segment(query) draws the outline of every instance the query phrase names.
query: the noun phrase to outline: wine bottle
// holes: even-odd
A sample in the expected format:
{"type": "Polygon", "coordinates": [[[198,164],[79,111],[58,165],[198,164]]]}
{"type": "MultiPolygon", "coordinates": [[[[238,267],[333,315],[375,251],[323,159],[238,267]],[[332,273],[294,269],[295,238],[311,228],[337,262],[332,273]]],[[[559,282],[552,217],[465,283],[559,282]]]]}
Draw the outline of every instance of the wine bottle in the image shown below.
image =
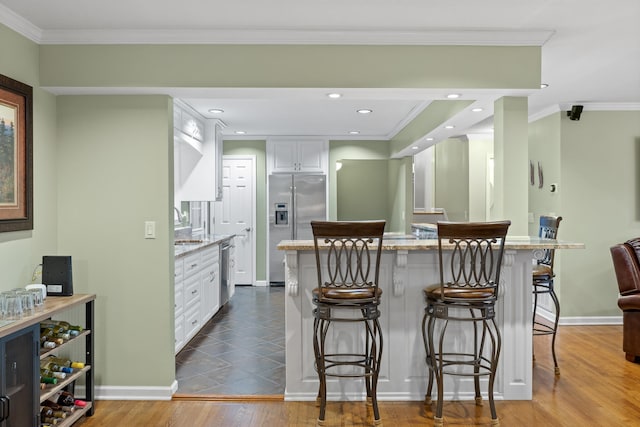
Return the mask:
{"type": "Polygon", "coordinates": [[[71,406],[63,406],[58,404],[51,400],[46,400],[40,404],[43,406],[50,407],[54,412],[59,411],[61,411],[65,413],[71,413],[75,411],[75,407],[71,406]]]}
{"type": "Polygon", "coordinates": [[[44,341],[41,343],[41,347],[48,350],[48,349],[52,349],[57,347],[58,344],[56,342],[52,341],[44,341]]]}
{"type": "Polygon", "coordinates": [[[56,401],[58,404],[64,407],[67,406],[74,406],[75,404],[75,399],[72,393],[65,391],[61,391],[58,395],[56,401]]]}
{"type": "Polygon", "coordinates": [[[43,377],[41,374],[40,379],[40,383],[47,384],[57,384],[57,379],[53,377],[43,377]]]}
{"type": "Polygon", "coordinates": [[[54,363],[60,366],[67,367],[69,367],[73,369],[80,369],[84,368],[85,364],[83,362],[73,361],[63,358],[52,356],[48,358],[45,360],[50,360],[54,363]]]}
{"type": "Polygon", "coordinates": [[[73,369],[72,368],[60,366],[55,363],[47,359],[40,360],[40,367],[43,369],[47,369],[56,372],[73,373],[73,369]]]}
{"type": "Polygon", "coordinates": [[[72,336],[76,336],[80,334],[84,329],[83,327],[77,325],[73,325],[65,321],[53,320],[49,320],[41,322],[41,327],[46,327],[53,328],[56,330],[62,330],[66,333],[68,333],[72,336]]]}
{"type": "Polygon", "coordinates": [[[84,330],[82,326],[77,325],[73,325],[65,321],[57,321],[58,325],[64,328],[73,334],[74,332],[77,334],[81,333],[84,330]]]}
{"type": "Polygon", "coordinates": [[[53,425],[57,425],[59,420],[53,417],[46,417],[40,421],[44,422],[46,424],[53,425]]]}
{"type": "Polygon", "coordinates": [[[62,332],[58,332],[50,328],[41,329],[41,333],[40,337],[41,343],[45,341],[53,341],[59,344],[61,344],[71,339],[71,336],[67,333],[62,332]]]}
{"type": "Polygon", "coordinates": [[[45,369],[41,368],[40,371],[40,375],[44,377],[48,377],[60,379],[65,379],[66,377],[66,373],[62,372],[52,371],[48,369],[45,369]]]}
{"type": "Polygon", "coordinates": [[[67,414],[67,413],[62,410],[53,410],[52,413],[53,418],[62,419],[66,418],[67,414]]]}
{"type": "Polygon", "coordinates": [[[43,406],[51,408],[53,410],[61,410],[61,406],[53,401],[49,399],[47,399],[41,403],[41,406],[43,406]]]}
{"type": "Polygon", "coordinates": [[[40,416],[41,414],[41,419],[43,419],[46,417],[52,417],[53,415],[53,409],[49,407],[43,406],[41,406],[41,411],[40,416]]]}
{"type": "Polygon", "coordinates": [[[61,411],[65,412],[70,413],[74,412],[76,409],[74,405],[69,406],[61,405],[57,403],[58,397],[61,394],[59,393],[52,397],[53,400],[45,400],[41,405],[48,406],[55,411],[61,411]]]}

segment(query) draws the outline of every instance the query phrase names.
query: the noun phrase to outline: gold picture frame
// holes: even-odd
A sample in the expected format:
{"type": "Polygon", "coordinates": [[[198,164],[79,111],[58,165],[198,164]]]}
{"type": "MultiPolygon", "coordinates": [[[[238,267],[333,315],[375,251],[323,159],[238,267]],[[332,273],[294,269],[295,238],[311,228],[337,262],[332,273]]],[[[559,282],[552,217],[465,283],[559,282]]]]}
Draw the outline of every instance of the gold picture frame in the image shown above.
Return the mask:
{"type": "Polygon", "coordinates": [[[32,103],[33,91],[32,87],[0,74],[0,232],[7,232],[33,229],[33,172],[32,168],[33,160],[33,107],[32,103]]]}

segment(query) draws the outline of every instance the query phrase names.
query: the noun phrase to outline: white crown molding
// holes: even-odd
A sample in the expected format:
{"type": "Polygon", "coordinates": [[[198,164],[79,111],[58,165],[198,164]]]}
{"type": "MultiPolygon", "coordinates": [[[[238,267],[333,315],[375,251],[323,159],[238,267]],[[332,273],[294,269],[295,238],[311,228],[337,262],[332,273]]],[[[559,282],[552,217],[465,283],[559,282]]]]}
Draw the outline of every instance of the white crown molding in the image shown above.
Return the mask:
{"type": "Polygon", "coordinates": [[[40,43],[42,39],[42,30],[11,10],[0,3],[0,22],[14,31],[35,42],[40,43]]]}
{"type": "Polygon", "coordinates": [[[533,114],[529,115],[528,120],[529,123],[531,123],[546,117],[553,114],[557,113],[561,111],[560,105],[552,105],[539,111],[533,114]]]}
{"type": "Polygon", "coordinates": [[[530,30],[526,31],[504,30],[429,30],[409,29],[356,31],[347,29],[339,30],[305,29],[252,29],[235,28],[213,29],[181,29],[127,30],[123,29],[103,30],[54,30],[40,29],[4,6],[0,6],[0,22],[35,42],[41,44],[290,44],[294,45],[307,44],[323,44],[340,45],[345,44],[368,45],[460,45],[483,46],[542,46],[553,36],[554,30],[530,30]]]}

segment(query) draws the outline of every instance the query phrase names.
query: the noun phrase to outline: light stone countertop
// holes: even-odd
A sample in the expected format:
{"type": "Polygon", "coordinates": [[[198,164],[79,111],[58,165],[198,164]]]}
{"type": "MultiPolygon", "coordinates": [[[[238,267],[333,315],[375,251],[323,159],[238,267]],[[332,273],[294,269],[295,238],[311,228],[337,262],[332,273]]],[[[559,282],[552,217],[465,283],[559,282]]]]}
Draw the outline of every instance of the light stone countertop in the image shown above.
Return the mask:
{"type": "MultiPolygon", "coordinates": [[[[505,244],[505,249],[519,250],[526,249],[536,250],[545,249],[584,249],[585,245],[582,243],[562,241],[523,236],[524,237],[507,237],[505,244]]],[[[438,239],[384,239],[383,241],[382,248],[389,251],[396,250],[438,250],[438,239]]],[[[313,240],[283,240],[278,244],[277,249],[282,250],[296,250],[301,251],[310,250],[314,250],[314,245],[313,240]]],[[[452,244],[442,246],[447,249],[453,248],[452,244]]]]}
{"type": "Polygon", "coordinates": [[[198,250],[206,248],[206,247],[221,243],[226,240],[232,239],[236,235],[211,235],[204,239],[200,242],[177,244],[174,245],[175,249],[175,258],[183,257],[198,250]]]}

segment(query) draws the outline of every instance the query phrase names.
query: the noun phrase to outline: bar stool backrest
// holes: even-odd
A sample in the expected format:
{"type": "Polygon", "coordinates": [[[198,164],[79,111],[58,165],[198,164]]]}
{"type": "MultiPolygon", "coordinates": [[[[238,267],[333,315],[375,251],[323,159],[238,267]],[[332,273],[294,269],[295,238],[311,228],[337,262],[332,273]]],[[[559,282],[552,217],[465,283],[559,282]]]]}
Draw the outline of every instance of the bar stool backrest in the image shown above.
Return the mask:
{"type": "MultiPolygon", "coordinates": [[[[310,221],[314,237],[314,242],[318,280],[318,289],[331,288],[348,290],[367,289],[375,301],[379,296],[378,287],[380,260],[385,221],[357,221],[353,222],[339,221],[310,221]]],[[[320,291],[320,301],[326,293],[320,291]]]]}
{"type": "MultiPolygon", "coordinates": [[[[557,236],[559,225],[562,220],[562,216],[540,216],[539,237],[547,239],[557,239],[557,236]]],[[[547,265],[551,270],[553,272],[555,253],[555,249],[545,249],[542,258],[537,261],[538,265],[547,265]]]]}
{"type": "Polygon", "coordinates": [[[511,221],[492,222],[438,222],[438,235],[440,278],[440,291],[442,300],[446,302],[469,302],[474,300],[493,301],[497,300],[504,246],[507,232],[511,221]]]}

